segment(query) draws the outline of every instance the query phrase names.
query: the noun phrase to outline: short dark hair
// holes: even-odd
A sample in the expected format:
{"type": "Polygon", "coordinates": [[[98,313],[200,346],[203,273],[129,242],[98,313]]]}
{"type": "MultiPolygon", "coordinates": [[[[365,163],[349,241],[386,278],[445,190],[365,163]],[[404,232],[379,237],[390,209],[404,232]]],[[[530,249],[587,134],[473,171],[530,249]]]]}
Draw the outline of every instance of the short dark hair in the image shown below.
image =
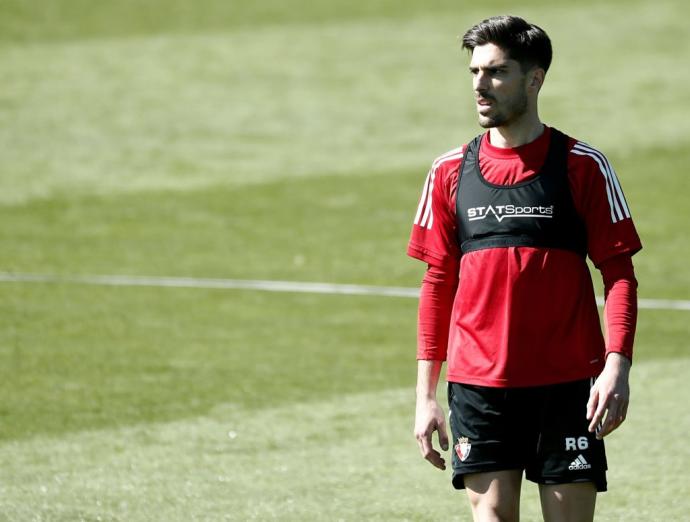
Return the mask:
{"type": "Polygon", "coordinates": [[[469,29],[462,38],[462,47],[472,52],[475,47],[491,43],[503,49],[510,58],[519,62],[524,73],[535,65],[541,68],[546,72],[551,64],[552,56],[552,48],[550,39],[544,30],[537,26],[529,23],[520,17],[504,15],[486,19],[469,29]]]}

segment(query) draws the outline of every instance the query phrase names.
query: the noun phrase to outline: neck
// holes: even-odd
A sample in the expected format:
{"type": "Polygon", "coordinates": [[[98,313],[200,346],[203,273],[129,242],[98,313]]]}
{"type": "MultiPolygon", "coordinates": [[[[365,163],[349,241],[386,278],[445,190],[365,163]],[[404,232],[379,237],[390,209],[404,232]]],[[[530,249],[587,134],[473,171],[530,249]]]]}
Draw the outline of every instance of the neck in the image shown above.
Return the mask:
{"type": "Polygon", "coordinates": [[[526,115],[521,119],[506,126],[494,127],[490,128],[490,140],[492,145],[499,148],[515,148],[533,141],[542,134],[544,127],[537,114],[535,113],[530,116],[526,115]]]}

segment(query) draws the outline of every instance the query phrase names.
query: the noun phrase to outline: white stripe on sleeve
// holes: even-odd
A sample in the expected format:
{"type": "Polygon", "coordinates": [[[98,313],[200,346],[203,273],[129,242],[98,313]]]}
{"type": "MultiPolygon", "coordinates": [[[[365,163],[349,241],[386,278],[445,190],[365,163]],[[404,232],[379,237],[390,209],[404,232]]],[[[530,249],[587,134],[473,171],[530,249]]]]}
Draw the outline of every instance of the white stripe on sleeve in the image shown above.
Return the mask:
{"type": "Polygon", "coordinates": [[[597,164],[602,175],[604,176],[608,201],[611,213],[612,222],[615,223],[626,218],[630,218],[630,212],[615,172],[604,155],[599,151],[582,142],[577,142],[571,151],[574,154],[587,156],[593,159],[597,164]]]}
{"type": "Polygon", "coordinates": [[[462,146],[447,152],[437,158],[433,162],[427,177],[414,221],[414,224],[431,230],[434,221],[433,208],[433,193],[437,170],[444,162],[462,158],[462,146]]]}
{"type": "Polygon", "coordinates": [[[431,175],[427,197],[426,207],[420,226],[430,229],[432,225],[433,221],[432,200],[436,171],[432,169],[431,175]]]}
{"type": "Polygon", "coordinates": [[[630,212],[621,187],[615,171],[606,158],[603,153],[580,141],[577,145],[580,145],[582,150],[588,151],[600,158],[606,170],[608,176],[608,180],[612,188],[612,192],[617,203],[619,204],[623,214],[623,218],[630,218],[630,212]]]}
{"type": "Polygon", "coordinates": [[[418,207],[414,220],[414,224],[418,225],[424,209],[427,198],[427,194],[429,190],[429,183],[430,185],[432,171],[430,170],[427,176],[424,186],[422,194],[418,207]]]}

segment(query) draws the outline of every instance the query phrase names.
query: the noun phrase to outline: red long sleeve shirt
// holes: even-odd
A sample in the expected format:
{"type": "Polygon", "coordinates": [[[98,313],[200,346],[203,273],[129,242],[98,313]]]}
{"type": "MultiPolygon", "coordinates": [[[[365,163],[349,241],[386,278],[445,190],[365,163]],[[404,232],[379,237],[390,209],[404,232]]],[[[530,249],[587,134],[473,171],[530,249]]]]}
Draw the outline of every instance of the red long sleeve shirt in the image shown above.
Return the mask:
{"type": "MultiPolygon", "coordinates": [[[[606,261],[599,267],[604,282],[605,308],[604,322],[607,328],[606,353],[618,352],[632,359],[637,313],[637,301],[636,294],[637,284],[631,257],[625,254],[606,261]]],[[[417,358],[421,360],[446,360],[452,304],[457,289],[458,277],[457,273],[440,267],[429,265],[422,282],[419,307],[418,326],[417,358]]]]}
{"type": "MultiPolygon", "coordinates": [[[[573,252],[557,249],[514,247],[478,250],[461,256],[457,242],[455,207],[458,171],[464,146],[446,153],[434,162],[425,183],[408,247],[408,254],[427,263],[430,267],[424,279],[420,304],[418,359],[447,360],[448,380],[490,386],[534,386],[591,377],[601,371],[607,352],[618,351],[631,358],[636,316],[635,278],[630,257],[642,247],[615,172],[603,154],[585,143],[569,138],[567,163],[569,184],[575,207],[586,226],[589,257],[602,272],[607,300],[605,315],[608,332],[606,343],[601,331],[589,270],[583,260],[573,252]]],[[[550,139],[549,127],[537,140],[514,149],[503,149],[492,146],[486,133],[480,149],[479,164],[483,175],[490,183],[509,185],[527,180],[538,172],[545,159],[550,139]]]]}

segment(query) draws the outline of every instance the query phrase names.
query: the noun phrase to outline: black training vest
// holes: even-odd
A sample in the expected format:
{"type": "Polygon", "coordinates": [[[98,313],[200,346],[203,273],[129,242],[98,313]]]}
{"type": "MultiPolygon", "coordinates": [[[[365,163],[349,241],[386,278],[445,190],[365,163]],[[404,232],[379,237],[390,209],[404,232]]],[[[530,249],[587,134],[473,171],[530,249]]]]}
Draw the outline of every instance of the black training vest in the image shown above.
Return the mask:
{"type": "Polygon", "coordinates": [[[479,169],[478,158],[482,135],[477,136],[466,148],[460,168],[457,188],[456,211],[459,243],[463,254],[480,249],[522,246],[566,249],[585,257],[587,252],[586,228],[575,210],[568,182],[567,167],[567,136],[552,127],[549,148],[545,162],[536,176],[524,182],[506,186],[492,184],[485,179],[479,169]]]}

